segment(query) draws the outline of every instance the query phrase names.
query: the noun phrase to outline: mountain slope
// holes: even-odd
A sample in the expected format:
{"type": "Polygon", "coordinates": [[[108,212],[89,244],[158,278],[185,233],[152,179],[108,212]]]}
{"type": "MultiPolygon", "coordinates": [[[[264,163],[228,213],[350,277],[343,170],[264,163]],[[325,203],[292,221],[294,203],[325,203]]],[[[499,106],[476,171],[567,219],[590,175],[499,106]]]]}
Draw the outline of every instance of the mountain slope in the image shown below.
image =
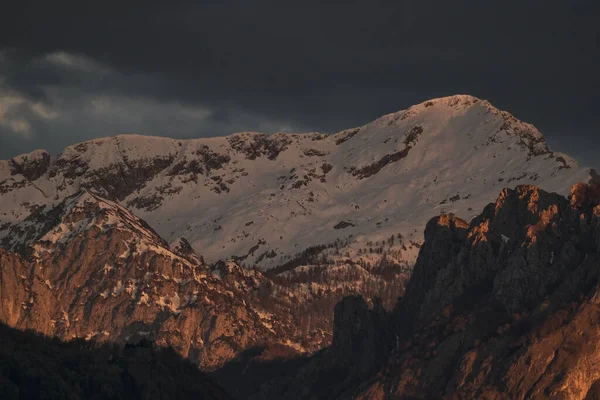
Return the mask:
{"type": "MultiPolygon", "coordinates": [[[[95,140],[68,147],[55,159],[43,150],[0,162],[0,238],[7,235],[10,228],[24,219],[34,207],[56,204],[84,188],[124,206],[146,221],[171,244],[184,239],[209,262],[234,257],[241,263],[269,268],[283,264],[307,248],[341,241],[348,244],[339,252],[350,259],[374,263],[382,256],[366,251],[375,242],[385,243],[392,236],[401,239],[390,245],[386,252],[398,263],[412,264],[416,257],[423,227],[428,219],[443,212],[451,212],[470,217],[491,200],[494,192],[503,187],[534,183],[547,190],[566,194],[573,183],[590,180],[590,171],[580,167],[570,157],[549,151],[541,134],[533,127],[477,98],[462,95],[432,100],[380,118],[362,127],[343,131],[333,135],[311,134],[275,134],[243,133],[217,138],[181,140],[130,135],[95,140]]],[[[329,257],[341,258],[329,252],[329,257]]]]}
{"type": "Polygon", "coordinates": [[[84,190],[66,199],[55,207],[41,207],[19,224],[13,226],[3,242],[5,249],[0,249],[0,319],[13,327],[32,330],[66,339],[82,338],[122,343],[150,339],[163,346],[171,346],[180,354],[208,369],[217,367],[248,347],[265,343],[289,345],[296,352],[312,351],[323,346],[328,339],[327,333],[319,330],[317,325],[307,331],[298,320],[300,310],[313,304],[311,295],[301,296],[275,283],[257,271],[245,270],[232,263],[218,263],[210,267],[202,263],[197,255],[183,245],[172,250],[148,225],[121,206],[84,190]]]}
{"type": "MultiPolygon", "coordinates": [[[[343,365],[355,365],[361,377],[381,364],[381,353],[394,337],[368,326],[387,324],[387,311],[404,292],[404,285],[423,242],[421,231],[427,220],[443,211],[471,216],[489,202],[495,189],[533,181],[546,189],[566,193],[573,182],[590,180],[594,172],[580,167],[570,158],[550,151],[537,129],[469,95],[433,100],[381,118],[365,126],[331,135],[242,133],[223,138],[180,140],[127,135],[91,141],[69,147],[56,158],[41,150],[0,163],[0,319],[13,327],[28,328],[64,339],[108,340],[123,343],[148,338],[174,350],[206,369],[217,369],[237,356],[266,348],[264,354],[311,354],[332,342],[340,343],[341,324],[331,329],[335,304],[347,294],[382,297],[382,302],[347,304],[336,315],[356,314],[369,320],[364,331],[360,322],[351,336],[377,338],[358,362],[346,357],[343,365]]],[[[403,304],[437,304],[411,294],[411,287],[403,304]]],[[[352,340],[345,339],[340,354],[353,354],[352,340]]],[[[449,286],[447,296],[457,289],[449,286]]]]}
{"type": "Polygon", "coordinates": [[[348,297],[336,307],[333,345],[302,364],[285,378],[263,384],[261,398],[427,399],[432,398],[457,399],[477,398],[494,399],[597,399],[600,392],[599,346],[600,322],[600,185],[577,184],[572,188],[569,199],[526,185],[503,190],[497,201],[486,206],[482,213],[469,222],[450,215],[441,215],[430,220],[425,231],[425,240],[404,296],[391,314],[374,304],[370,306],[359,297],[348,297]]]}

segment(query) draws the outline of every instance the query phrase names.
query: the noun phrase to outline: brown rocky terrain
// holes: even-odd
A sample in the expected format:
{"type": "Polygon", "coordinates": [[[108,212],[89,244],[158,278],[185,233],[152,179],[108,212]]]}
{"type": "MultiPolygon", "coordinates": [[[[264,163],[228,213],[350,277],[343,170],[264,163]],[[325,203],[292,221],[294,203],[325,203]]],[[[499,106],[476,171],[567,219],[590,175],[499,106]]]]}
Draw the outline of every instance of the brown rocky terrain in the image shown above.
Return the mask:
{"type": "MultiPolygon", "coordinates": [[[[440,215],[427,224],[424,243],[405,293],[392,311],[387,311],[379,299],[365,301],[361,296],[347,297],[336,306],[332,333],[323,330],[327,320],[313,321],[312,335],[301,327],[300,315],[323,300],[294,288],[292,275],[285,285],[286,267],[269,277],[256,270],[247,270],[230,261],[207,266],[184,239],[171,247],[146,224],[122,206],[84,190],[53,207],[37,207],[4,238],[0,252],[0,319],[9,325],[63,338],[123,343],[149,339],[162,347],[168,346],[205,369],[217,370],[213,375],[239,398],[490,398],[536,398],[597,399],[600,375],[598,364],[600,245],[600,185],[575,184],[568,199],[528,185],[506,190],[469,223],[453,215],[440,215]],[[309,356],[331,340],[331,345],[309,356]]],[[[321,294],[330,302],[345,292],[321,294]]],[[[303,276],[297,282],[314,279],[303,276]]]]}
{"type": "Polygon", "coordinates": [[[273,286],[272,282],[258,271],[245,270],[232,263],[218,263],[210,267],[201,263],[200,257],[182,243],[173,250],[148,226],[124,208],[84,190],[49,211],[38,211],[15,228],[4,241],[5,249],[0,249],[0,319],[11,326],[69,339],[79,338],[118,342],[136,342],[143,338],[151,340],[162,346],[172,346],[177,352],[208,369],[215,368],[231,358],[241,350],[260,343],[288,342],[300,351],[308,351],[321,346],[317,335],[312,336],[316,343],[303,342],[289,310],[294,301],[276,303],[273,298],[269,308],[261,306],[261,293],[273,286]],[[11,239],[20,244],[11,250],[11,239]],[[307,348],[300,347],[297,342],[303,343],[307,348]]]}
{"type": "Polygon", "coordinates": [[[261,347],[273,351],[284,348],[287,355],[309,354],[331,343],[333,308],[340,299],[351,293],[388,293],[392,296],[403,288],[390,285],[381,286],[382,279],[368,279],[372,274],[383,277],[406,272],[395,270],[395,265],[371,267],[369,272],[361,265],[330,265],[305,253],[281,268],[266,274],[255,269],[244,269],[232,260],[207,265],[184,238],[169,246],[150,226],[122,206],[85,189],[53,206],[31,207],[31,214],[13,227],[0,243],[0,320],[18,329],[29,329],[66,340],[81,338],[101,342],[133,343],[146,338],[162,346],[171,346],[180,354],[208,370],[218,368],[243,351],[261,347]],[[315,266],[303,272],[294,267],[307,262],[315,266]]]}
{"type": "Polygon", "coordinates": [[[405,294],[390,314],[383,310],[376,301],[370,305],[359,297],[347,298],[336,307],[333,344],[297,366],[290,377],[264,382],[254,396],[258,398],[459,399],[597,399],[600,379],[600,301],[600,256],[600,187],[593,183],[574,185],[569,199],[526,185],[503,190],[496,202],[487,206],[483,213],[468,223],[452,215],[440,215],[427,224],[424,243],[405,294]]]}
{"type": "MultiPolygon", "coordinates": [[[[306,282],[318,283],[314,268],[300,277],[294,263],[267,276],[256,270],[245,270],[233,262],[221,262],[208,266],[184,239],[171,247],[147,225],[124,207],[84,190],[52,207],[32,207],[30,216],[11,228],[0,249],[0,318],[11,326],[61,338],[123,343],[149,339],[163,347],[168,346],[205,369],[217,370],[214,376],[228,387],[240,378],[233,393],[239,397],[291,398],[594,398],[600,373],[597,363],[600,309],[596,303],[600,260],[600,186],[593,183],[574,185],[569,199],[526,185],[506,190],[477,217],[469,223],[453,215],[440,215],[427,224],[424,243],[404,295],[390,313],[378,299],[365,301],[361,296],[347,297],[335,307],[333,331],[327,332],[328,318],[311,318],[311,311],[321,306],[324,316],[335,301],[349,291],[332,293],[302,290],[306,282]],[[333,340],[331,346],[308,356],[333,340]]],[[[324,272],[327,280],[335,275],[331,266],[324,272]]]]}

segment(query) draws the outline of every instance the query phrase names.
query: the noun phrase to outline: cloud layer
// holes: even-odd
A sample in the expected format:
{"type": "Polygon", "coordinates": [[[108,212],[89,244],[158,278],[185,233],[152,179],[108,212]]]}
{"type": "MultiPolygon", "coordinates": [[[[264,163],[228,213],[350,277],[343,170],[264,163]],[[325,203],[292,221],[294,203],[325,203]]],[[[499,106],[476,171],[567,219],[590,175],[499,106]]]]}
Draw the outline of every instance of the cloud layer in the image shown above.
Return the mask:
{"type": "MultiPolygon", "coordinates": [[[[2,157],[8,157],[37,148],[44,148],[56,153],[68,144],[93,138],[128,133],[184,138],[221,135],[250,129],[271,132],[292,130],[291,125],[268,116],[252,114],[240,109],[235,112],[233,107],[224,112],[206,105],[152,96],[153,88],[162,85],[157,77],[141,74],[127,76],[86,56],[72,54],[60,51],[47,54],[10,69],[19,71],[14,83],[26,75],[32,78],[26,86],[8,85],[4,82],[0,83],[0,151],[2,157]],[[32,81],[37,77],[43,77],[39,82],[32,81]],[[138,92],[137,87],[144,87],[142,93],[138,92]]],[[[9,53],[4,55],[5,66],[15,62],[9,53]]]]}

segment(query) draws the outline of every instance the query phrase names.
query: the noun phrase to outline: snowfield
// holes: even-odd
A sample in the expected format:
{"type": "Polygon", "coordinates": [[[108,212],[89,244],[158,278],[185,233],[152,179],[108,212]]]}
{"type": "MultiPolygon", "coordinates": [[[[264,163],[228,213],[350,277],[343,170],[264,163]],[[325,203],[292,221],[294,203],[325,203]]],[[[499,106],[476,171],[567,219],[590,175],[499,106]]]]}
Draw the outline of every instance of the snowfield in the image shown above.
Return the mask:
{"type": "MultiPolygon", "coordinates": [[[[282,264],[309,247],[343,241],[345,245],[338,256],[354,259],[371,256],[362,251],[393,236],[397,239],[389,247],[395,250],[396,260],[410,265],[415,261],[425,224],[430,218],[441,213],[455,213],[461,216],[475,216],[505,187],[534,184],[546,190],[566,194],[575,182],[591,180],[591,172],[566,155],[551,151],[536,128],[472,96],[460,95],[432,100],[380,118],[363,126],[328,135],[317,133],[298,134],[282,133],[271,135],[249,132],[223,137],[186,140],[130,135],[99,139],[70,146],[55,158],[42,150],[0,162],[0,239],[7,235],[11,226],[21,223],[40,207],[54,206],[83,189],[123,206],[145,221],[169,243],[177,245],[182,237],[209,262],[233,257],[241,264],[268,269],[282,264]]],[[[62,232],[54,232],[49,241],[60,240],[62,232]]],[[[12,246],[20,238],[9,238],[12,246]]]]}

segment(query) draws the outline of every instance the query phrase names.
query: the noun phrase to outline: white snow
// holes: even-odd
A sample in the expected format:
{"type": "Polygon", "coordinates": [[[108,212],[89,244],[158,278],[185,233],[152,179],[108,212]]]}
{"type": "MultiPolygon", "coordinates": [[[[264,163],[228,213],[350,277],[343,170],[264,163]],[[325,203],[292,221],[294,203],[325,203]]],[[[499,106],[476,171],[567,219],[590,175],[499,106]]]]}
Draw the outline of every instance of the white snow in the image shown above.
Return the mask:
{"type": "Polygon", "coordinates": [[[155,303],[159,306],[169,309],[172,313],[176,314],[180,314],[180,305],[181,303],[179,295],[176,291],[173,295],[160,296],[158,301],[155,303]]]}
{"type": "Polygon", "coordinates": [[[123,284],[121,280],[119,280],[116,285],[113,289],[111,295],[112,297],[116,297],[120,295],[123,292],[124,288],[123,284]]]}
{"type": "MultiPolygon", "coordinates": [[[[256,133],[241,133],[226,137],[181,140],[134,135],[99,139],[66,148],[57,160],[82,163],[90,173],[74,178],[61,188],[66,178],[60,173],[54,176],[47,174],[35,182],[36,188],[27,182],[0,195],[0,224],[21,222],[30,214],[24,204],[56,204],[92,181],[95,172],[118,165],[124,168],[153,160],[171,160],[170,164],[139,189],[119,203],[100,201],[106,209],[103,219],[93,221],[96,226],[130,230],[143,238],[135,247],[134,255],[153,250],[186,265],[190,264],[154,241],[153,234],[136,222],[133,213],[146,221],[169,243],[178,243],[180,238],[186,238],[195,250],[210,262],[235,256],[246,256],[244,263],[268,268],[279,265],[310,246],[333,243],[353,235],[341,251],[354,258],[367,241],[381,241],[400,233],[403,237],[402,259],[410,264],[416,259],[419,244],[426,221],[441,213],[453,213],[468,219],[480,213],[484,206],[495,200],[502,188],[533,183],[546,190],[566,194],[574,183],[589,180],[589,169],[581,168],[570,156],[549,152],[540,132],[534,126],[519,121],[482,100],[464,94],[433,100],[382,117],[361,127],[321,138],[319,134],[278,134],[270,136],[272,140],[287,141],[286,148],[273,161],[263,155],[251,160],[231,146],[231,139],[249,145],[260,136],[256,133]],[[214,168],[201,174],[171,173],[176,163],[203,159],[197,154],[205,148],[231,159],[220,168],[214,168]],[[377,173],[363,179],[350,173],[370,166],[412,146],[405,157],[382,167],[377,173]],[[132,208],[130,212],[123,207],[136,198],[158,195],[164,198],[159,207],[153,210],[132,208]],[[212,191],[219,179],[230,191],[212,191]],[[349,221],[355,226],[333,229],[340,221],[349,221]],[[424,131],[419,135],[410,135],[416,126],[424,131]]],[[[61,243],[82,232],[89,220],[59,226],[41,238],[51,243],[61,243]]],[[[8,163],[3,161],[0,165],[0,188],[23,181],[20,175],[10,175],[8,163]]],[[[73,201],[73,207],[82,207],[86,201],[100,202],[98,197],[90,193],[73,201]]],[[[126,249],[120,258],[131,256],[126,249]]],[[[0,230],[0,238],[8,232],[0,230]]]]}
{"type": "Polygon", "coordinates": [[[110,331],[95,331],[87,334],[84,339],[87,341],[91,340],[92,339],[97,336],[110,336],[110,331]]]}
{"type": "Polygon", "coordinates": [[[140,299],[139,299],[137,304],[140,305],[142,304],[149,305],[149,297],[147,293],[143,292],[140,296],[140,299]]]}

